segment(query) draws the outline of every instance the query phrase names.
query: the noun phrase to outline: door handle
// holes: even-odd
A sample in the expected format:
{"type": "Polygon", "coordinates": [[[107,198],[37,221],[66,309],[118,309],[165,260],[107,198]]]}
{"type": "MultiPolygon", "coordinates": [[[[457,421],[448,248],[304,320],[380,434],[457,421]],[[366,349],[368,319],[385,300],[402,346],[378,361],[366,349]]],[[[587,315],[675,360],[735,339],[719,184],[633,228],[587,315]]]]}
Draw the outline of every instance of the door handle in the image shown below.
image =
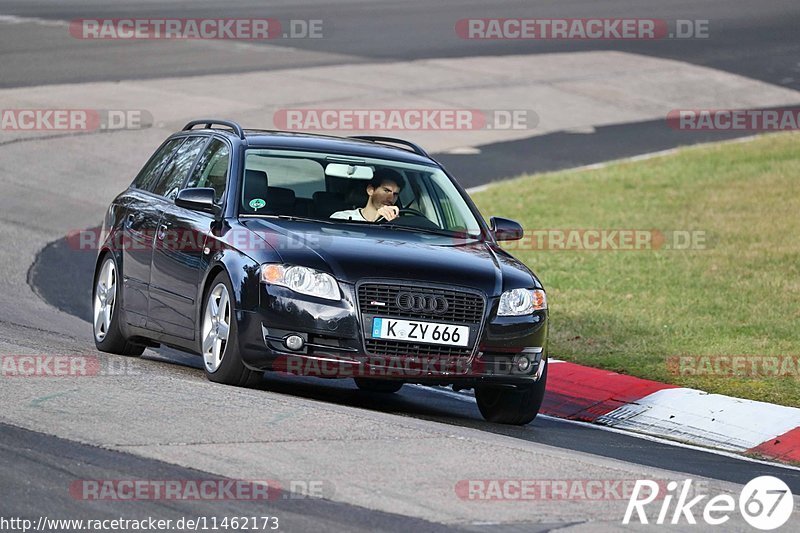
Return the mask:
{"type": "Polygon", "coordinates": [[[124,226],[129,229],[132,225],[134,218],[134,213],[130,213],[125,217],[124,222],[124,226]]]}
{"type": "Polygon", "coordinates": [[[166,224],[161,224],[158,229],[157,236],[158,240],[163,240],[166,234],[168,227],[166,224]]]}

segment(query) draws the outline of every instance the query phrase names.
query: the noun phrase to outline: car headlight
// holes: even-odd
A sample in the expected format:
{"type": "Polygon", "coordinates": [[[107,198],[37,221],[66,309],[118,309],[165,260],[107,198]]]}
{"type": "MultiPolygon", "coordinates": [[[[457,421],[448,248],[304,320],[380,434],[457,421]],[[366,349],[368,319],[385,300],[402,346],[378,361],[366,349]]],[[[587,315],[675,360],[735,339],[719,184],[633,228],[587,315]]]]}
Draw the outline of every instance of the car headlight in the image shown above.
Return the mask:
{"type": "Polygon", "coordinates": [[[305,267],[279,264],[264,264],[261,268],[261,280],[266,283],[283,286],[299,293],[331,300],[341,300],[341,294],[336,280],[329,274],[305,267]]]}
{"type": "Polygon", "coordinates": [[[540,289],[515,289],[504,292],[501,296],[497,316],[518,316],[531,314],[535,311],[547,309],[547,303],[545,291],[540,289]]]}

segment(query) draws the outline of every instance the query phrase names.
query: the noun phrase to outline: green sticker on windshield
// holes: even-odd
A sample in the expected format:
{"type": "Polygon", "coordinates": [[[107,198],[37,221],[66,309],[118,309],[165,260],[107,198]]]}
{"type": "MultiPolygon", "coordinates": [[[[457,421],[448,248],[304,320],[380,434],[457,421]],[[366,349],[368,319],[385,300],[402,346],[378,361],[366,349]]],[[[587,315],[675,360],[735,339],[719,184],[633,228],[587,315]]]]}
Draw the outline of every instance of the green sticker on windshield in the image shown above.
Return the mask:
{"type": "Polygon", "coordinates": [[[251,200],[249,203],[250,208],[257,210],[261,208],[265,207],[266,204],[264,200],[259,198],[258,198],[251,200]]]}

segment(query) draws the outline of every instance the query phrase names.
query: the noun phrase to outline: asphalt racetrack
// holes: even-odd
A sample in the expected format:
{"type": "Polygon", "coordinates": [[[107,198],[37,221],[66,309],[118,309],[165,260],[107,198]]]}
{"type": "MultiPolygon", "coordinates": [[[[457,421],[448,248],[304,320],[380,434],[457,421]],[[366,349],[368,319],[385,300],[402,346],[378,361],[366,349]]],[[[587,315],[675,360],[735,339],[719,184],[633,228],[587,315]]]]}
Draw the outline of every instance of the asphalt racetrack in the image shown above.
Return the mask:
{"type": "MultiPolygon", "coordinates": [[[[284,531],[620,531],[627,500],[480,501],[463,497],[458,484],[477,479],[694,480],[710,494],[738,494],[742,484],[760,475],[778,476],[800,494],[800,470],[544,417],[518,429],[484,422],[470,395],[412,385],[390,397],[358,391],[352,381],[267,375],[255,389],[235,389],[206,382],[197,357],[167,349],[149,350],[135,360],[96,352],[89,321],[93,253],[69,246],[67,234],[98,226],[110,200],[126,187],[159,142],[190,119],[210,115],[236,119],[250,127],[269,126],[276,110],[291,107],[459,107],[534,110],[539,123],[525,131],[397,132],[427,146],[465,186],[472,187],[523,173],[563,169],[697,143],[748,136],[750,132],[685,132],[665,127],[666,112],[681,108],[773,108],[800,104],[800,4],[790,0],[685,2],[673,0],[634,6],[623,0],[564,2],[439,2],[353,1],[349,2],[163,1],[0,1],[0,108],[141,109],[153,118],[152,128],[84,133],[0,131],[0,355],[85,355],[121,371],[93,379],[77,377],[31,379],[0,377],[0,517],[83,519],[277,516],[284,531]],[[323,39],[277,39],[266,42],[206,41],[86,41],[70,36],[69,21],[85,17],[252,17],[324,21],[323,39]],[[631,17],[709,21],[710,37],[653,41],[461,40],[453,29],[458,19],[482,17],[631,17]],[[276,480],[270,501],[92,500],[70,489],[83,480],[276,480]]],[[[741,517],[733,517],[725,530],[751,531],[741,517]]],[[[660,529],[683,531],[686,525],[663,525],[660,529]]]]}

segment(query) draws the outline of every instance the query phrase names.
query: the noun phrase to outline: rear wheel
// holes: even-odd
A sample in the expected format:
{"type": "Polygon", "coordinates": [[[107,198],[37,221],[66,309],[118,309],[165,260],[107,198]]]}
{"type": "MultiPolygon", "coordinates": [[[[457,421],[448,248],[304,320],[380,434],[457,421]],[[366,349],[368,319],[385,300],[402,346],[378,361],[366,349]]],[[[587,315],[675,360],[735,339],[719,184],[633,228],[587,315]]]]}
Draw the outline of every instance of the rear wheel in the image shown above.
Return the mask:
{"type": "Polygon", "coordinates": [[[538,413],[542,403],[546,387],[547,367],[546,363],[541,377],[537,382],[514,389],[486,386],[475,387],[475,395],[478,407],[483,417],[490,422],[514,425],[524,425],[534,420],[538,413]]]}
{"type": "Polygon", "coordinates": [[[397,392],[403,387],[403,382],[378,380],[366,378],[354,378],[355,383],[359,389],[370,392],[385,393],[393,393],[397,392]]]}
{"type": "Polygon", "coordinates": [[[116,263],[112,254],[107,254],[100,263],[94,277],[93,304],[93,324],[94,338],[97,349],[104,352],[128,356],[140,356],[146,347],[130,342],[122,333],[119,323],[119,310],[121,302],[120,294],[121,290],[116,263]]]}
{"type": "Polygon", "coordinates": [[[210,381],[237,386],[253,386],[262,379],[262,372],[253,371],[245,367],[239,352],[238,331],[233,309],[231,284],[226,274],[222,271],[214,279],[206,296],[201,320],[200,335],[205,374],[210,381]]]}

